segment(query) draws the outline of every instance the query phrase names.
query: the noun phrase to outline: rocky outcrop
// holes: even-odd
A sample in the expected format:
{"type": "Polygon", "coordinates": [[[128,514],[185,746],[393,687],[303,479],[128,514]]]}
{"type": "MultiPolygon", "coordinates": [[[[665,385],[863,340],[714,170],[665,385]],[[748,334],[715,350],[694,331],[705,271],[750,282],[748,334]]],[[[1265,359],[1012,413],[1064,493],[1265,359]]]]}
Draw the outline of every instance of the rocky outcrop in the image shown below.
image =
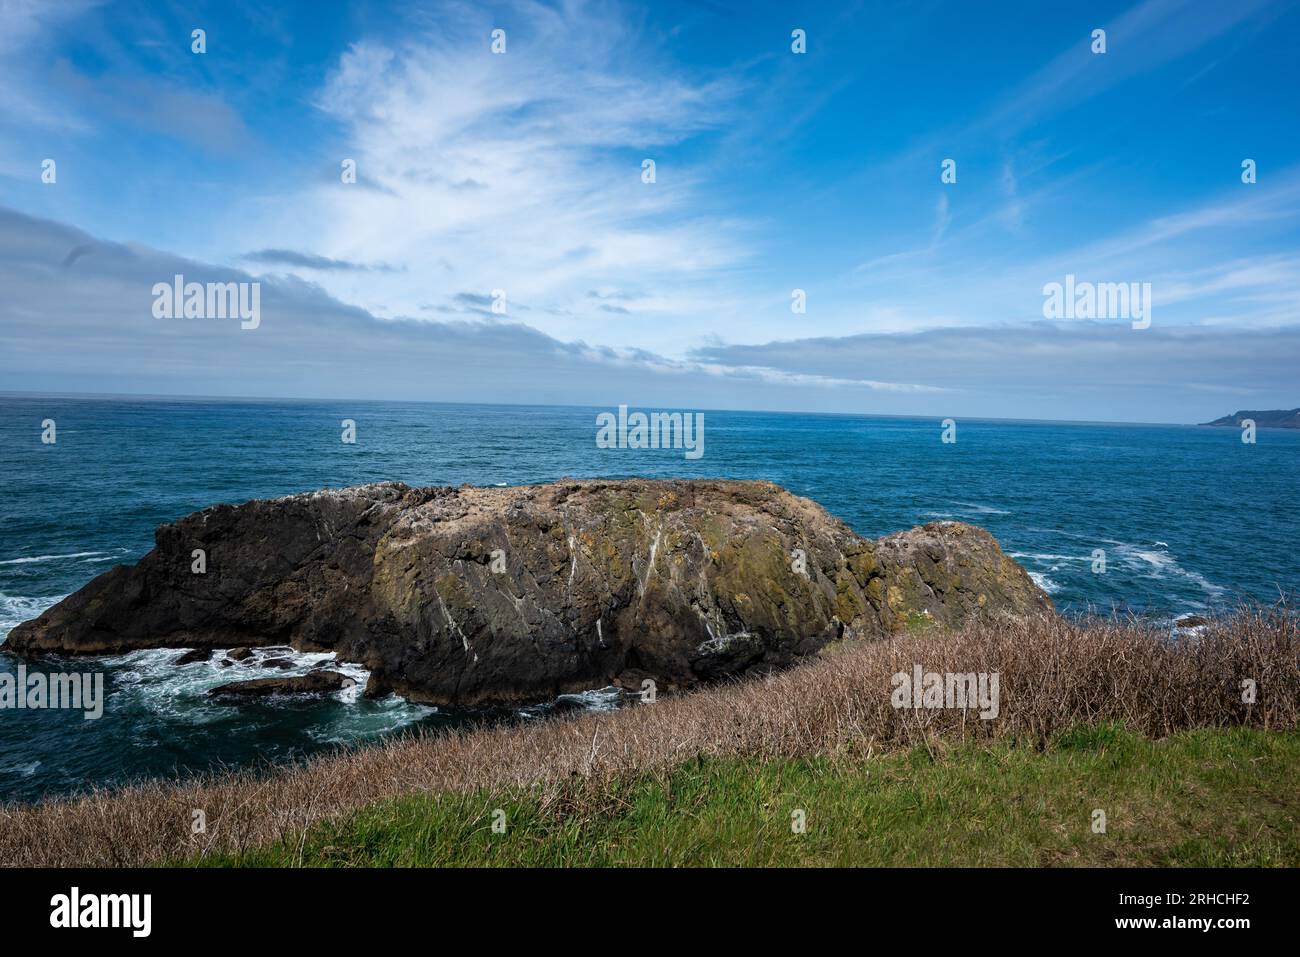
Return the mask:
{"type": "Polygon", "coordinates": [[[212,657],[212,649],[201,648],[188,651],[173,662],[173,665],[180,666],[207,661],[212,657]]]}
{"type": "Polygon", "coordinates": [[[217,697],[262,697],[287,694],[318,694],[329,693],[355,686],[356,680],[337,672],[329,671],[314,671],[306,675],[276,678],[266,678],[229,683],[209,690],[207,695],[217,697]]]}
{"type": "Polygon", "coordinates": [[[455,706],[534,701],[608,684],[636,687],[647,677],[667,691],[725,677],[783,667],[837,639],[872,638],[931,623],[954,625],[973,617],[1048,612],[1052,604],[985,530],[941,521],[875,541],[860,538],[812,502],[763,481],[573,481],[513,488],[415,488],[389,482],[209,508],[157,529],[155,548],[134,567],[117,566],[9,635],[8,651],[112,654],[143,647],[218,648],[288,644],[301,650],[328,651],[372,670],[367,694],[396,692],[417,701],[455,706]],[[194,552],[206,554],[206,574],[193,574],[194,552]]]}

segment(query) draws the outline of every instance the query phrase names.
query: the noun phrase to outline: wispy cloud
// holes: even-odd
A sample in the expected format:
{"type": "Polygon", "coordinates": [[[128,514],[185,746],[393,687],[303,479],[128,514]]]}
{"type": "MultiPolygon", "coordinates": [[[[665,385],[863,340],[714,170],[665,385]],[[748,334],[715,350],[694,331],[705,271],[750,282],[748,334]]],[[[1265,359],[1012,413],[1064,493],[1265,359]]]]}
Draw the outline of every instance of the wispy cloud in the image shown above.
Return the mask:
{"type": "Polygon", "coordinates": [[[859,327],[877,331],[911,331],[942,326],[974,326],[1035,321],[1042,317],[1042,286],[1070,274],[1094,282],[1151,282],[1158,324],[1234,323],[1243,327],[1294,324],[1300,317],[1300,246],[1294,231],[1300,216],[1300,168],[1272,171],[1267,189],[1236,183],[1175,212],[1125,224],[1098,238],[1030,250],[995,260],[988,250],[1001,216],[949,229],[941,242],[872,260],[857,267],[848,278],[860,288],[869,283],[872,320],[859,327]]]}
{"type": "Polygon", "coordinates": [[[365,264],[335,259],[308,253],[285,249],[264,249],[245,254],[241,259],[258,265],[284,266],[319,272],[357,271],[393,272],[393,267],[383,264],[365,264]]]}
{"type": "Polygon", "coordinates": [[[399,274],[332,273],[317,278],[336,296],[363,305],[385,302],[388,315],[417,315],[421,304],[452,290],[506,291],[508,308],[521,301],[537,305],[540,328],[559,336],[602,335],[630,344],[643,329],[606,327],[611,312],[585,296],[590,288],[635,285],[658,291],[638,304],[637,313],[663,333],[676,322],[684,335],[694,335],[700,307],[728,300],[718,276],[748,255],[741,223],[697,212],[699,184],[676,145],[725,121],[737,87],[724,77],[684,71],[646,43],[615,7],[523,5],[507,19],[507,53],[492,54],[489,34],[497,22],[467,3],[446,12],[457,32],[418,30],[400,41],[361,40],[349,47],[315,100],[347,133],[338,160],[355,159],[359,176],[377,188],[363,191],[341,182],[308,185],[288,200],[296,215],[258,215],[257,232],[284,249],[309,246],[331,260],[393,263],[399,274]],[[656,183],[642,182],[642,160],[657,158],[656,183]],[[429,261],[450,264],[445,275],[429,274],[429,261]]]}
{"type": "Polygon", "coordinates": [[[1116,18],[1102,18],[1094,25],[1107,31],[1107,51],[1104,62],[1091,52],[1089,33],[1084,33],[1043,67],[1033,73],[976,123],[980,128],[996,130],[1003,138],[1048,116],[1064,112],[1142,73],[1147,73],[1191,53],[1244,23],[1280,13],[1282,8],[1271,0],[1243,0],[1227,4],[1208,4],[1192,0],[1143,0],[1116,18]]]}

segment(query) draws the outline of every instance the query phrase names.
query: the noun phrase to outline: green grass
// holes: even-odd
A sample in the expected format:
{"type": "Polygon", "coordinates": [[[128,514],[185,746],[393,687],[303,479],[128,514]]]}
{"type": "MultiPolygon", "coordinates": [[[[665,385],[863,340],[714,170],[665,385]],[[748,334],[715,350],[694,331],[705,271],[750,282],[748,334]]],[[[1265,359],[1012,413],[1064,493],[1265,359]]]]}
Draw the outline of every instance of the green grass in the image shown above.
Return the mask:
{"type": "Polygon", "coordinates": [[[1114,726],[1088,726],[1059,736],[1045,752],[1006,745],[965,746],[933,756],[925,750],[867,760],[696,760],[659,775],[632,777],[597,792],[577,784],[546,803],[538,791],[418,795],[371,806],[283,844],[204,863],[251,866],[790,866],[1065,865],[1138,866],[1299,866],[1300,855],[1300,734],[1238,729],[1193,731],[1152,742],[1114,726]],[[1092,813],[1100,807],[1107,817],[1105,834],[1093,833],[1092,813]],[[492,813],[505,810],[506,833],[492,832],[492,813]],[[805,811],[806,832],[792,832],[792,812],[805,811]]]}

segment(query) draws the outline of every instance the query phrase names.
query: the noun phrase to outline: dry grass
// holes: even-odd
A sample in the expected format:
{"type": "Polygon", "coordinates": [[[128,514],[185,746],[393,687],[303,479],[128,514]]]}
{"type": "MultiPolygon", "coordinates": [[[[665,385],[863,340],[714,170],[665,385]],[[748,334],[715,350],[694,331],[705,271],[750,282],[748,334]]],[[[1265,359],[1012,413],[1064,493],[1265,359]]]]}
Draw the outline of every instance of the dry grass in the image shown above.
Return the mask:
{"type": "Polygon", "coordinates": [[[379,800],[418,791],[466,791],[503,786],[538,786],[544,795],[585,780],[595,794],[614,776],[667,769],[697,755],[765,759],[874,754],[922,745],[933,749],[947,742],[1001,738],[1036,745],[1079,723],[1118,722],[1152,738],[1191,728],[1243,725],[1294,730],[1300,717],[1300,623],[1284,611],[1245,610],[1211,625],[1202,636],[1171,643],[1165,631],[1132,622],[1047,619],[969,627],[955,633],[915,635],[850,647],[771,678],[739,683],[602,715],[584,715],[532,724],[397,740],[269,774],[242,773],[182,784],[156,783],[74,799],[0,810],[0,864],[35,866],[148,865],[297,839],[309,826],[379,800]],[[999,672],[1002,710],[997,720],[985,721],[972,712],[895,710],[890,701],[892,673],[911,670],[915,662],[932,672],[999,672]],[[1255,704],[1243,704],[1241,682],[1249,677],[1259,688],[1255,704]],[[206,813],[207,833],[191,834],[192,811],[206,813]]]}

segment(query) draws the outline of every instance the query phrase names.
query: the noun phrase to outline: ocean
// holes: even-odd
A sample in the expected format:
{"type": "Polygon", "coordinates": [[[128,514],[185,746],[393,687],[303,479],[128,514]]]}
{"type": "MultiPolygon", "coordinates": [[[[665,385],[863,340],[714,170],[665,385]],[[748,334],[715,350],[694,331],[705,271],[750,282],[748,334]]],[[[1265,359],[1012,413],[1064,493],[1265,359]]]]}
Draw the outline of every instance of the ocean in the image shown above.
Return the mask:
{"type": "MultiPolygon", "coordinates": [[[[770,480],[815,500],[862,535],[874,537],[937,519],[957,519],[987,527],[1066,612],[1121,610],[1168,620],[1252,600],[1272,603],[1300,582],[1300,431],[1260,430],[1256,444],[1242,444],[1238,429],[957,419],[956,443],[944,443],[939,419],[705,411],[705,454],[689,460],[682,451],[597,448],[596,408],[335,401],[268,401],[0,396],[0,637],[116,563],[134,563],[152,547],[154,527],[209,505],[385,480],[421,485],[517,485],[573,477],[722,477],[770,480]],[[341,442],[344,419],[355,421],[356,444],[341,442]],[[46,419],[55,421],[56,443],[40,441],[46,419]],[[1105,552],[1105,572],[1094,571],[1097,549],[1105,552]]],[[[63,668],[104,671],[109,698],[102,719],[85,721],[79,711],[0,710],[0,801],[23,801],[137,780],[292,760],[415,728],[455,725],[474,720],[534,720],[546,714],[546,703],[508,715],[454,715],[392,699],[369,701],[352,689],[323,699],[213,704],[203,692],[230,678],[211,662],[175,667],[176,651],[147,651],[63,668]]],[[[294,655],[297,671],[305,671],[323,656],[294,655]]],[[[0,649],[0,671],[16,672],[18,662],[0,649]]],[[[606,696],[591,694],[591,707],[610,707],[606,696]]]]}

